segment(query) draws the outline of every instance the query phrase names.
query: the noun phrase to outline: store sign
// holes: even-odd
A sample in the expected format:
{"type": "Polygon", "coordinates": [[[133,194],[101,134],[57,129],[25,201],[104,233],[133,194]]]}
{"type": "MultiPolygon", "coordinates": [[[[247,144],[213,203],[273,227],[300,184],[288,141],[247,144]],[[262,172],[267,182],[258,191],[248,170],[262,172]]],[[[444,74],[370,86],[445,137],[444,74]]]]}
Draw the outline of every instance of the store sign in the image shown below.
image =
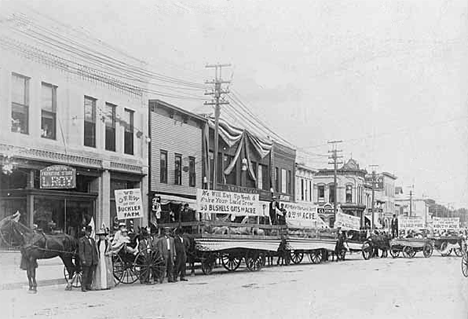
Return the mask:
{"type": "Polygon", "coordinates": [[[317,212],[320,214],[334,214],[334,207],[329,204],[326,204],[322,206],[317,208],[317,212]]]}
{"type": "Polygon", "coordinates": [[[460,225],[459,217],[449,218],[437,217],[433,217],[432,220],[432,227],[435,229],[447,230],[450,229],[457,229],[461,226],[460,225]]]}
{"type": "Polygon", "coordinates": [[[224,191],[241,193],[258,194],[259,192],[260,191],[254,188],[245,187],[234,185],[221,184],[217,184],[217,189],[220,190],[224,191]]]}
{"type": "Polygon", "coordinates": [[[319,228],[323,228],[324,223],[318,215],[316,207],[312,205],[291,203],[283,203],[286,211],[286,222],[289,227],[298,227],[319,228]]]}
{"type": "Polygon", "coordinates": [[[361,222],[359,217],[349,215],[344,213],[338,212],[336,215],[335,228],[341,227],[342,229],[349,230],[360,230],[360,222],[361,222]]]}
{"type": "Polygon", "coordinates": [[[72,189],[76,187],[76,170],[71,167],[63,165],[56,165],[54,166],[50,166],[41,170],[40,173],[40,189],[72,189]]]}
{"type": "Polygon", "coordinates": [[[281,194],[279,196],[279,200],[282,201],[289,201],[291,200],[289,195],[285,195],[281,194]]]}
{"type": "Polygon", "coordinates": [[[144,217],[143,208],[143,204],[142,197],[140,189],[124,189],[120,190],[114,190],[115,197],[117,216],[119,220],[125,219],[142,218],[144,217]]]}
{"type": "Polygon", "coordinates": [[[399,217],[398,218],[398,225],[399,229],[405,230],[412,229],[424,229],[425,227],[423,218],[418,216],[412,217],[401,216],[399,217]]]}
{"type": "Polygon", "coordinates": [[[253,216],[262,216],[263,214],[259,198],[259,194],[252,194],[232,192],[197,189],[197,199],[198,211],[201,213],[215,213],[239,215],[244,216],[248,215],[253,216]]]}

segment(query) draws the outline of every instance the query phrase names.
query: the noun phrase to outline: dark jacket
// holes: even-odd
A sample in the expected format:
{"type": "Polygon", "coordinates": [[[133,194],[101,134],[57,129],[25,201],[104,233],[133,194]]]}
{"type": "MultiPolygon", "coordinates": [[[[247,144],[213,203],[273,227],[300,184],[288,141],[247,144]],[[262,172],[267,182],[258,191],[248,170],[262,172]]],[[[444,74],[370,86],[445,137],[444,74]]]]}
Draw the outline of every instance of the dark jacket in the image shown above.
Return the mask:
{"type": "Polygon", "coordinates": [[[186,256],[186,252],[188,251],[190,242],[185,238],[181,237],[177,236],[175,236],[174,241],[176,253],[177,256],[186,256]],[[181,239],[181,238],[183,239],[183,243],[181,239]]]}
{"type": "Polygon", "coordinates": [[[98,253],[96,248],[96,244],[94,239],[90,238],[89,239],[85,236],[84,236],[80,238],[79,243],[79,253],[80,261],[82,266],[88,266],[97,265],[98,263],[98,253]]]}
{"type": "Polygon", "coordinates": [[[398,220],[399,219],[395,218],[391,220],[391,229],[399,230],[398,229],[398,220]]]}

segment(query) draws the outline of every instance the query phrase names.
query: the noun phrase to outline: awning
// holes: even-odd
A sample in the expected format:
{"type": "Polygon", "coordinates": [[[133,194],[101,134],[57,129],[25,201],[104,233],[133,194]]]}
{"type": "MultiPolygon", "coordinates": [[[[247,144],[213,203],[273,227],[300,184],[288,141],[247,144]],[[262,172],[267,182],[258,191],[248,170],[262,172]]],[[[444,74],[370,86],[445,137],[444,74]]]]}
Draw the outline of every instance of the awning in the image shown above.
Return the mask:
{"type": "Polygon", "coordinates": [[[185,204],[185,203],[189,204],[189,208],[196,210],[197,210],[197,201],[194,199],[187,198],[179,196],[162,194],[155,193],[155,196],[159,196],[161,199],[161,203],[162,205],[166,205],[170,203],[179,204],[185,204]]]}

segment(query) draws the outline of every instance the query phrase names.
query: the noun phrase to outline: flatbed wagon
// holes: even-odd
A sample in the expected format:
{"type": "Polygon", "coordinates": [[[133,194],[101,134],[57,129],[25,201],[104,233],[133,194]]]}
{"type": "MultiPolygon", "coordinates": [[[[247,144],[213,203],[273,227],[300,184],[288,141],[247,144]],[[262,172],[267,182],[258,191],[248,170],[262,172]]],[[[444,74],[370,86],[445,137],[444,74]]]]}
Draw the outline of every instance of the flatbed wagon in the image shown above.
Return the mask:
{"type": "Polygon", "coordinates": [[[457,256],[460,257],[462,256],[462,244],[463,238],[460,236],[442,236],[438,237],[432,237],[429,239],[433,240],[433,245],[436,250],[442,255],[440,256],[450,256],[452,252],[457,256]]]}
{"type": "Polygon", "coordinates": [[[413,258],[417,252],[423,252],[424,257],[427,258],[431,257],[433,252],[433,248],[432,241],[427,238],[397,238],[390,241],[390,253],[393,258],[397,257],[402,253],[404,257],[409,258],[413,258]]]}

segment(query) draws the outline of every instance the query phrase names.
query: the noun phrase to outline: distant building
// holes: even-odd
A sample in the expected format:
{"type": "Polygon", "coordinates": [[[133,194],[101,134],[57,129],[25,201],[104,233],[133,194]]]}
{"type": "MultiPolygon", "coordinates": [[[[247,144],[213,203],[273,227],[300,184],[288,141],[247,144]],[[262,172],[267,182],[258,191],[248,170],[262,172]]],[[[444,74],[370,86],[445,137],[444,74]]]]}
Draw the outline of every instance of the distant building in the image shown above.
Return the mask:
{"type": "MultiPolygon", "coordinates": [[[[337,203],[343,212],[355,216],[360,217],[362,221],[364,217],[363,213],[366,207],[366,203],[364,197],[364,189],[366,184],[365,179],[367,171],[360,168],[358,162],[353,159],[349,159],[342,167],[337,170],[337,203]]],[[[321,169],[314,175],[314,201],[318,206],[319,213],[326,222],[332,226],[334,222],[333,217],[333,205],[335,201],[334,194],[334,169],[321,169]]]]}
{"type": "Polygon", "coordinates": [[[297,162],[296,167],[296,202],[301,203],[309,203],[314,204],[314,175],[317,171],[317,170],[310,168],[303,164],[297,162]]]}
{"type": "Polygon", "coordinates": [[[429,213],[429,209],[431,200],[417,196],[413,195],[412,197],[408,194],[398,194],[395,199],[395,212],[400,216],[404,216],[421,217],[425,225],[431,222],[431,217],[429,213]]]}
{"type": "MultiPolygon", "coordinates": [[[[395,182],[397,178],[394,174],[386,172],[376,173],[376,182],[374,186],[374,209],[375,217],[380,225],[389,228],[390,222],[395,210],[395,182]]],[[[367,210],[367,218],[371,218],[372,204],[372,174],[368,174],[366,177],[366,182],[368,186],[365,193],[367,210]]]]}

